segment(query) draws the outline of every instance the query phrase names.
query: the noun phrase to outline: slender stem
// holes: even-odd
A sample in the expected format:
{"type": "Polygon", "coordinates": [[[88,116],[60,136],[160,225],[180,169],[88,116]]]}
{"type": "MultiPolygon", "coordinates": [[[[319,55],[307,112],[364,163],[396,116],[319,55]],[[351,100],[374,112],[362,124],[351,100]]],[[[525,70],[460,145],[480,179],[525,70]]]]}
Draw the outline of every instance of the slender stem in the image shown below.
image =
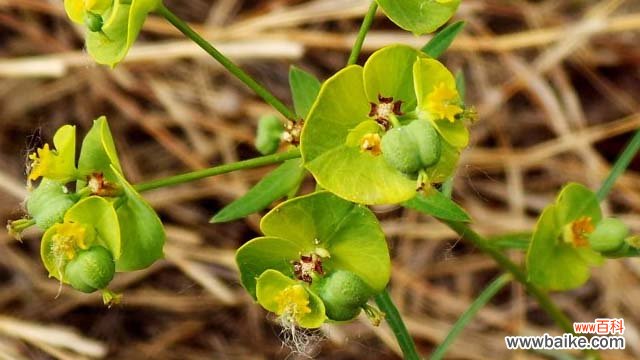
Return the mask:
{"type": "Polygon", "coordinates": [[[376,1],[372,1],[367,13],[365,16],[354,44],[348,61],[348,65],[352,65],[356,63],[358,59],[366,36],[371,27],[373,21],[377,10],[378,6],[376,1]]]}
{"type": "Polygon", "coordinates": [[[403,353],[405,360],[419,360],[420,358],[413,341],[406,327],[398,310],[390,296],[387,289],[374,297],[378,306],[385,314],[385,318],[393,332],[403,353]]]}
{"type": "Polygon", "coordinates": [[[296,149],[291,151],[269,155],[232,163],[186,173],[135,185],[137,191],[142,192],[164,187],[172,186],[230,172],[269,165],[282,162],[291,159],[301,157],[299,150],[296,149]]]}
{"type": "Polygon", "coordinates": [[[622,175],[636,154],[640,149],[640,130],[637,130],[633,137],[627,145],[624,151],[618,158],[611,169],[609,174],[601,186],[596,195],[600,201],[604,200],[612,189],[615,182],[620,175],[622,175]]]}
{"type": "Polygon", "coordinates": [[[231,73],[243,82],[265,101],[273,107],[288,119],[295,120],[296,117],[293,111],[283,103],[264,87],[220,52],[212,45],[203,38],[196,32],[185,22],[177,16],[162,4],[160,4],[156,11],[165,18],[185,35],[193,41],[215,59],[231,73]]]}
{"type": "Polygon", "coordinates": [[[435,350],[430,357],[431,360],[438,360],[443,358],[449,347],[466,326],[475,316],[480,309],[485,305],[505,286],[510,282],[512,278],[511,274],[503,274],[491,282],[473,302],[469,308],[462,314],[453,326],[444,340],[435,350]]]}
{"type": "Polygon", "coordinates": [[[475,232],[465,224],[452,221],[440,220],[457,233],[464,239],[470,242],[495,260],[501,268],[511,273],[516,280],[525,286],[526,290],[536,298],[540,306],[554,321],[562,330],[568,333],[573,333],[573,328],[570,320],[552,301],[547,293],[529,281],[525,272],[498,249],[493,246],[484,238],[475,232]]]}

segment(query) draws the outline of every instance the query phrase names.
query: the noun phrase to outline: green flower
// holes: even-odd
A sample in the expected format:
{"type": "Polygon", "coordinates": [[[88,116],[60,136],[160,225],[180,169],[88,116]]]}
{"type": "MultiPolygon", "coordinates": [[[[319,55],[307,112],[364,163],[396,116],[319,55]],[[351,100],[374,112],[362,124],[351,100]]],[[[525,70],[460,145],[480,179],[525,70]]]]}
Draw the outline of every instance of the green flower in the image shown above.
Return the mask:
{"type": "Polygon", "coordinates": [[[387,16],[400,27],[417,35],[421,35],[427,33],[431,33],[448,21],[453,15],[457,9],[461,1],[459,0],[404,0],[400,1],[394,0],[376,0],[387,16]]]}
{"type": "MultiPolygon", "coordinates": [[[[120,229],[116,212],[111,203],[104,198],[93,196],[81,200],[66,212],[63,222],[55,224],[48,229],[43,236],[41,244],[41,255],[43,263],[51,276],[57,279],[62,283],[70,283],[77,289],[84,292],[92,292],[105,287],[113,277],[115,269],[115,263],[121,255],[121,242],[120,229]],[[110,260],[91,263],[83,259],[86,255],[96,252],[96,247],[106,248],[110,260]],[[87,286],[86,282],[75,281],[81,275],[87,274],[89,278],[99,280],[96,287],[87,286]],[[73,269],[73,274],[67,274],[67,269],[70,265],[73,269]]],[[[97,252],[104,253],[102,249],[97,252]]]]}
{"type": "MultiPolygon", "coordinates": [[[[590,267],[602,264],[604,260],[603,256],[593,248],[589,241],[597,226],[601,223],[602,215],[599,203],[594,193],[582,185],[574,183],[570,183],[563,188],[554,204],[550,205],[544,210],[537,223],[527,255],[527,269],[530,280],[543,288],[551,290],[566,290],[578,287],[585,283],[590,275],[590,267]]],[[[604,242],[603,236],[599,236],[599,241],[604,242]]]]}
{"type": "MultiPolygon", "coordinates": [[[[24,228],[34,224],[45,231],[41,245],[42,260],[50,275],[84,292],[91,292],[105,287],[113,277],[115,271],[131,271],[143,269],[162,257],[165,235],[162,223],[153,209],[124,177],[115,146],[106,118],[102,117],[94,121],[93,126],[84,138],[77,165],[75,163],[75,128],[67,125],[58,130],[54,138],[56,151],[49,150],[47,145],[33,159],[32,169],[28,179],[33,180],[43,177],[39,184],[29,195],[26,205],[31,219],[24,219],[8,225],[18,235],[24,228]],[[71,192],[67,186],[70,180],[76,180],[75,185],[76,192],[71,192]]],[[[115,300],[111,294],[108,298],[115,300]]]]}
{"type": "Polygon", "coordinates": [[[328,192],[319,192],[287,201],[275,208],[262,219],[260,227],[265,236],[251,240],[237,251],[236,258],[243,286],[264,308],[302,327],[311,328],[319,327],[325,320],[343,321],[351,319],[357,315],[370,297],[383,290],[388,282],[390,273],[390,259],[384,235],[374,215],[366,207],[345,201],[328,192]]]}
{"type": "Polygon", "coordinates": [[[324,188],[350,201],[366,204],[400,203],[415,196],[416,188],[445,181],[454,172],[461,149],[467,146],[469,137],[463,105],[457,90],[454,77],[441,63],[408,46],[394,45],[382,49],[373,54],[363,67],[355,65],[343,69],[324,83],[306,121],[301,138],[301,150],[305,165],[324,188]],[[393,154],[385,154],[385,142],[393,154]],[[390,135],[396,139],[385,141],[385,136],[390,135]],[[415,127],[411,122],[423,122],[415,127]],[[431,136],[432,128],[438,136],[431,136]]]}
{"type": "Polygon", "coordinates": [[[124,58],[137,37],[149,13],[156,9],[161,2],[157,0],[64,0],[64,6],[68,17],[74,22],[86,25],[88,31],[86,41],[87,50],[96,62],[114,67],[124,58]]]}

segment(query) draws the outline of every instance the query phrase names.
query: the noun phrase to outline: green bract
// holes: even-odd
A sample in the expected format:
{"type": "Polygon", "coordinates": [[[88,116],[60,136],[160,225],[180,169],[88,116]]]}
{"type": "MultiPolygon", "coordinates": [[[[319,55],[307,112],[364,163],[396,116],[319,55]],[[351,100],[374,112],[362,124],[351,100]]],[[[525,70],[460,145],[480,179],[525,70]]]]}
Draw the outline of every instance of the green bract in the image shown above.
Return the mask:
{"type": "MultiPolygon", "coordinates": [[[[385,239],[376,218],[366,207],[343,200],[328,192],[323,191],[287,201],[276,207],[261,220],[261,229],[265,236],[251,240],[237,251],[236,261],[240,270],[242,285],[267,310],[273,311],[274,295],[295,284],[302,287],[311,296],[319,296],[327,307],[326,316],[332,320],[348,320],[357,315],[368,298],[384,289],[389,279],[390,271],[390,259],[385,239]],[[262,277],[269,270],[280,275],[269,275],[267,279],[286,278],[273,285],[262,277]],[[270,296],[261,295],[260,288],[274,289],[270,296]],[[345,293],[338,290],[342,285],[345,293]]],[[[287,308],[286,297],[281,297],[281,308],[287,308]]],[[[302,327],[318,327],[322,321],[311,326],[298,322],[302,327]]]]}
{"type": "Polygon", "coordinates": [[[66,125],[57,130],[54,136],[53,141],[55,149],[51,149],[47,143],[28,156],[31,161],[28,181],[34,181],[43,178],[57,181],[61,183],[65,183],[75,179],[78,175],[75,165],[75,155],[76,141],[75,126],[66,125]]]}
{"type": "Polygon", "coordinates": [[[125,56],[137,37],[148,14],[160,5],[161,0],[65,0],[64,5],[67,14],[72,21],[86,25],[88,30],[86,41],[87,50],[97,63],[113,66],[117,65],[125,56]]]}
{"type": "Polygon", "coordinates": [[[457,164],[460,152],[468,143],[469,135],[464,118],[462,102],[457,91],[454,77],[441,63],[408,46],[393,45],[375,52],[363,67],[355,65],[343,69],[324,83],[306,121],[301,138],[301,151],[305,164],[321,186],[343,198],[363,204],[379,204],[403,202],[413,197],[418,186],[442,182],[452,174],[457,164]],[[431,130],[436,129],[438,141],[431,130]],[[388,148],[389,154],[385,154],[385,143],[388,148]],[[388,136],[399,138],[384,140],[388,136]]]}
{"type": "Polygon", "coordinates": [[[603,262],[603,256],[591,248],[588,238],[602,217],[598,201],[594,193],[582,185],[573,183],[565,186],[558,196],[556,203],[547,207],[543,212],[537,223],[527,255],[527,267],[529,279],[536,284],[546,289],[553,290],[566,290],[578,287],[585,283],[590,275],[590,266],[599,265],[603,262]]]}
{"type": "Polygon", "coordinates": [[[444,24],[452,17],[460,4],[460,0],[376,0],[387,16],[400,27],[415,34],[419,35],[432,32],[444,24]]]}

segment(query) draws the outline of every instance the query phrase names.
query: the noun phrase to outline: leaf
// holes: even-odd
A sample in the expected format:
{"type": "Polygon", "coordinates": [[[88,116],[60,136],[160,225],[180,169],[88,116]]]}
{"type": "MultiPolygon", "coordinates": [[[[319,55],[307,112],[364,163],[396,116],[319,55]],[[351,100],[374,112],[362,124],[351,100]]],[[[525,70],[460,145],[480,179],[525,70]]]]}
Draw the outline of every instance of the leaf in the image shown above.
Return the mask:
{"type": "Polygon", "coordinates": [[[292,159],[286,161],[273,171],[268,174],[243,196],[226,206],[211,219],[211,223],[221,223],[231,221],[242,218],[250,214],[263,210],[275,201],[284,197],[296,186],[305,173],[301,159],[292,159]]]}
{"type": "Polygon", "coordinates": [[[322,191],[290,200],[278,205],[261,220],[261,229],[266,236],[277,237],[290,240],[308,251],[323,247],[331,256],[322,262],[326,272],[336,269],[348,270],[356,274],[376,291],[382,291],[388,282],[390,274],[390,259],[384,234],[374,214],[364,206],[348,202],[326,191],[322,191]]]}
{"type": "Polygon", "coordinates": [[[426,54],[431,57],[435,59],[441,56],[449,47],[459,33],[465,26],[465,22],[459,21],[449,25],[437,33],[421,50],[426,54]]]}
{"type": "Polygon", "coordinates": [[[117,179],[117,183],[124,190],[123,201],[122,205],[116,204],[122,239],[121,246],[121,257],[116,263],[116,270],[121,272],[139,270],[147,267],[157,260],[163,258],[163,248],[166,237],[162,223],[153,209],[136,191],[112,164],[111,168],[117,179]]]}
{"type": "Polygon", "coordinates": [[[378,3],[388,17],[400,27],[417,35],[433,32],[449,20],[455,12],[460,4],[460,0],[442,0],[438,1],[430,0],[377,0],[378,3]]]}
{"type": "Polygon", "coordinates": [[[590,277],[590,266],[602,264],[603,260],[602,256],[588,247],[582,247],[576,248],[559,239],[563,224],[557,222],[557,209],[555,205],[550,205],[544,211],[538,221],[527,254],[527,268],[529,280],[544,289],[560,291],[573,289],[583,285],[590,277]]]}
{"type": "Polygon", "coordinates": [[[470,216],[457,204],[452,200],[443,195],[441,192],[434,190],[427,195],[419,194],[403,204],[404,207],[416,210],[435,217],[441,219],[460,222],[470,222],[471,220],[470,216]]]}
{"type": "Polygon", "coordinates": [[[295,66],[291,66],[289,73],[289,81],[296,115],[300,118],[306,118],[320,90],[321,84],[319,80],[313,75],[295,66]]]}
{"type": "Polygon", "coordinates": [[[465,102],[466,94],[466,82],[464,72],[460,69],[455,75],[455,79],[456,87],[458,91],[460,98],[463,103],[465,102]]]}
{"type": "Polygon", "coordinates": [[[267,270],[257,279],[257,298],[259,303],[266,309],[271,312],[278,313],[280,309],[280,305],[278,302],[278,297],[284,291],[293,287],[299,287],[305,290],[308,303],[307,306],[311,312],[295,317],[298,326],[305,328],[317,328],[321,326],[326,319],[324,304],[319,297],[302,285],[278,272],[274,270],[267,270]]]}

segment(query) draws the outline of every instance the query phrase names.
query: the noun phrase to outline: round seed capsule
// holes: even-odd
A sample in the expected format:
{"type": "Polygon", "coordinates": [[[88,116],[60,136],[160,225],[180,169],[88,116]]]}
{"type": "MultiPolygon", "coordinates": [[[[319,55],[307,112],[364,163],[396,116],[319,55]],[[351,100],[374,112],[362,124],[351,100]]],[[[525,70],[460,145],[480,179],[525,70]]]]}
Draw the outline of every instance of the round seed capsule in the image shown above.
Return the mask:
{"type": "Polygon", "coordinates": [[[73,206],[75,202],[69,194],[67,194],[66,189],[63,184],[47,179],[43,179],[40,184],[29,196],[27,202],[27,210],[30,216],[36,221],[36,225],[42,230],[46,230],[57,223],[62,222],[64,215],[69,208],[73,206]]]}
{"type": "Polygon", "coordinates": [[[624,243],[625,238],[629,235],[630,229],[621,220],[614,218],[605,218],[598,223],[594,231],[589,236],[589,243],[594,250],[600,252],[609,252],[614,251],[621,247],[624,243]]]}
{"type": "Polygon", "coordinates": [[[115,263],[110,252],[105,248],[101,246],[94,246],[86,250],[79,252],[75,258],[68,263],[65,269],[65,279],[74,289],[87,293],[91,293],[97,290],[105,288],[113,278],[115,273],[115,263]]]}
{"type": "Polygon", "coordinates": [[[85,24],[89,30],[89,31],[94,32],[98,32],[102,30],[103,24],[103,19],[100,15],[87,11],[84,20],[85,24]]]}
{"type": "Polygon", "coordinates": [[[407,125],[389,130],[382,138],[382,151],[385,161],[399,171],[408,174],[413,174],[434,164],[439,160],[441,152],[441,145],[439,136],[437,132],[429,122],[422,120],[416,120],[407,125]]]}
{"type": "Polygon", "coordinates": [[[338,270],[330,274],[324,278],[317,293],[324,302],[327,317],[336,321],[345,321],[350,320],[357,316],[360,312],[362,307],[373,294],[373,290],[359,277],[351,272],[343,270],[338,270]]]}

